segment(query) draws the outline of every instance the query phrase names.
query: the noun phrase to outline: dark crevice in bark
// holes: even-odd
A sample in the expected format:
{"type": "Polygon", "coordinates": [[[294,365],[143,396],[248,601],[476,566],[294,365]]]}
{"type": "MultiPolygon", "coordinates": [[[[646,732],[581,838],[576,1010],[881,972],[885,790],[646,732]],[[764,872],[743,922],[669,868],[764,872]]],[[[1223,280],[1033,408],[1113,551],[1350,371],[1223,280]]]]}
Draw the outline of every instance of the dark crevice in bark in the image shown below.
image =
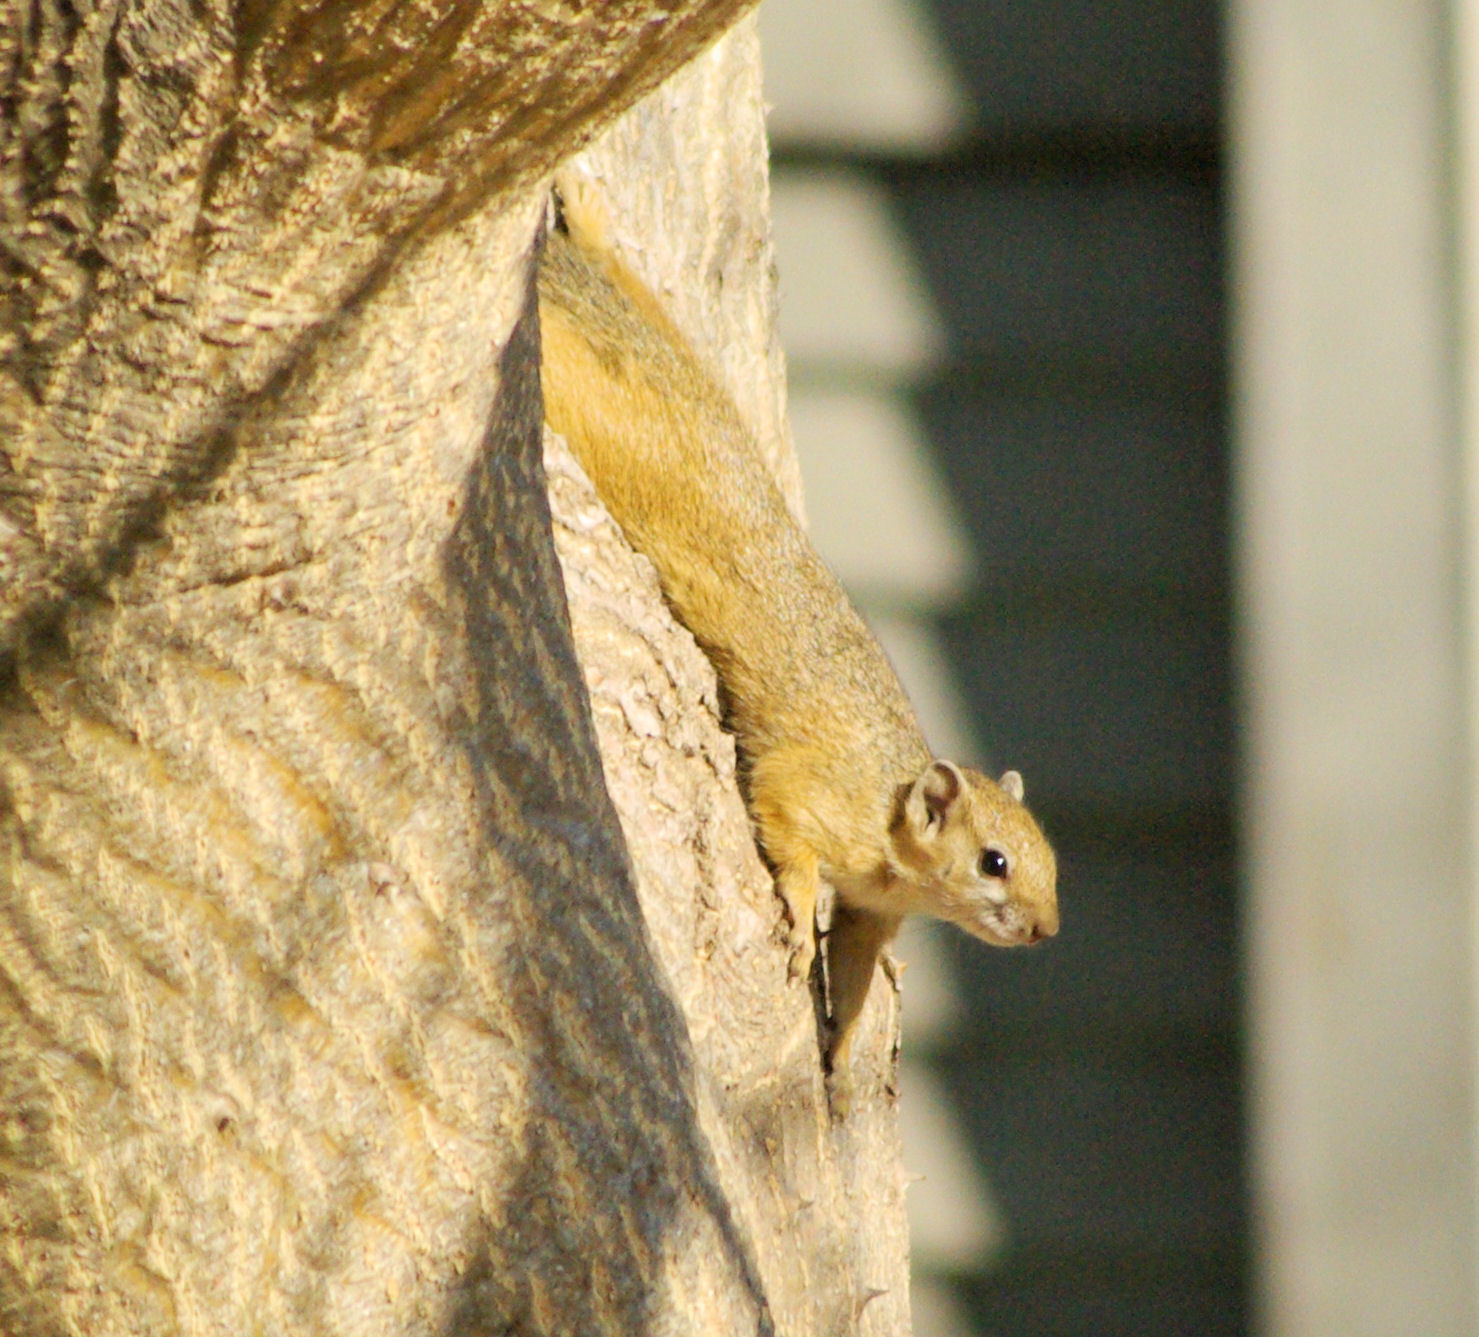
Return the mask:
{"type": "MultiPolygon", "coordinates": [[[[601,767],[556,563],[542,466],[537,313],[532,293],[502,360],[499,397],[458,533],[449,547],[449,576],[464,592],[469,658],[478,676],[478,711],[457,730],[479,783],[486,841],[509,870],[510,912],[531,943],[556,941],[560,950],[539,952],[539,974],[513,983],[512,991],[533,1001],[520,1051],[537,1056],[531,1145],[508,1201],[526,1213],[527,1230],[486,1241],[486,1264],[470,1272],[446,1325],[448,1337],[499,1322],[534,1331],[529,1280],[565,1276],[569,1331],[605,1329],[600,1310],[616,1304],[633,1332],[657,1331],[665,1239],[690,1199],[707,1215],[756,1314],[756,1334],[775,1330],[751,1245],[738,1230],[697,1116],[687,1028],[655,961],[601,767]],[[576,1233],[554,1191],[569,1184],[573,1159],[576,1192],[600,1203],[596,1219],[576,1233]],[[519,721],[542,721],[537,751],[519,721]],[[556,1256],[522,1257],[532,1245],[556,1256]],[[580,1241],[575,1251],[561,1254],[561,1240],[580,1241]],[[556,615],[530,617],[534,606],[556,615]]],[[[516,976],[534,962],[531,954],[508,963],[516,976]]]]}

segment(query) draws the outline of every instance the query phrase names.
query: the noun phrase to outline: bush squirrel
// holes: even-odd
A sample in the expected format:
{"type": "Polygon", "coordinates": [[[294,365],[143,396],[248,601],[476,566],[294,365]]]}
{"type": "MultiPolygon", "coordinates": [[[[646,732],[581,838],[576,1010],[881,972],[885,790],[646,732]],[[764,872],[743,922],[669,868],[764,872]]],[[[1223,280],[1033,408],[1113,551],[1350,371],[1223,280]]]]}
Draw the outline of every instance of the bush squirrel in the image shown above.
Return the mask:
{"type": "Polygon", "coordinates": [[[931,755],[899,682],[880,646],[790,513],[735,407],[640,281],[572,219],[560,219],[547,235],[538,278],[545,419],[568,443],[633,547],[653,561],[666,599],[715,666],[755,829],[789,916],[790,979],[808,976],[815,956],[814,917],[820,879],[832,886],[836,900],[826,951],[831,1032],[826,1055],[833,1110],[840,1116],[849,1104],[848,1049],[880,955],[907,913],[932,914],[1000,947],[1034,943],[1058,930],[1055,857],[1023,801],[1022,777],[1010,770],[998,781],[931,755]]]}

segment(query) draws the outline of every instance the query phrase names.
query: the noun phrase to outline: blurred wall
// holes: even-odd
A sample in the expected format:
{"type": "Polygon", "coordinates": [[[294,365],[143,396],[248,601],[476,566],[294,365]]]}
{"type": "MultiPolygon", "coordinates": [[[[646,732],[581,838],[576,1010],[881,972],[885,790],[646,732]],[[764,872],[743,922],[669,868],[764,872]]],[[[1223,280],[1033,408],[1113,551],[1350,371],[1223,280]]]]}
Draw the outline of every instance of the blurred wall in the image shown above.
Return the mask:
{"type": "Polygon", "coordinates": [[[1238,599],[1242,669],[1241,727],[1259,1291],[1266,1337],[1464,1337],[1475,1332],[1474,748],[1475,502],[1471,315],[1474,245],[1471,7],[1389,0],[1237,0],[1230,24],[1238,599]]]}

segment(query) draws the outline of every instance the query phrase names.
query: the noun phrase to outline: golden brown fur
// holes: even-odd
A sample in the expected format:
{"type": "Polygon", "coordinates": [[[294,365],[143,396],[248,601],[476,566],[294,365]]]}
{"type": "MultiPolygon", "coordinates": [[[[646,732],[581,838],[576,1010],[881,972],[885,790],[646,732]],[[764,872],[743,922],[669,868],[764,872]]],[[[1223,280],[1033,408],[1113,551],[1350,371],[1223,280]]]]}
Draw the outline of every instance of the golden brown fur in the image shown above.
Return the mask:
{"type": "Polygon", "coordinates": [[[539,279],[545,418],[568,442],[631,543],[654,563],[669,603],[715,664],[741,759],[752,816],[790,916],[792,976],[807,974],[815,952],[813,919],[819,880],[831,884],[839,900],[827,956],[833,1033],[829,1056],[836,1105],[845,1106],[847,1048],[880,952],[907,912],[943,917],[1000,946],[1031,942],[1057,931],[1055,867],[1051,849],[1021,801],[1020,779],[1010,772],[1001,782],[932,758],[902,689],[881,648],[791,515],[735,410],[650,295],[625,268],[589,240],[556,231],[548,239],[539,279]],[[980,871],[989,848],[1006,860],[1007,875],[988,879],[980,871]]]}

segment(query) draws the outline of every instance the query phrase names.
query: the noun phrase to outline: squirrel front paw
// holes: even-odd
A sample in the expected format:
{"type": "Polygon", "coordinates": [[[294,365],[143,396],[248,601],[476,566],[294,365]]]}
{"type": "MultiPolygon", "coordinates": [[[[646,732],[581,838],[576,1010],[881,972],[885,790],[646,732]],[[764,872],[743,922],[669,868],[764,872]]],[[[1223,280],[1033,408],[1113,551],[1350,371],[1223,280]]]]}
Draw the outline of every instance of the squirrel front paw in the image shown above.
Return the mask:
{"type": "Polygon", "coordinates": [[[818,889],[817,859],[814,854],[802,848],[779,862],[776,884],[777,890],[785,911],[786,931],[785,941],[789,952],[788,979],[792,983],[809,977],[817,952],[815,937],[815,911],[818,889]]]}
{"type": "Polygon", "coordinates": [[[854,1085],[849,1068],[845,1063],[828,1071],[825,1080],[826,1092],[831,1115],[834,1120],[840,1122],[846,1120],[851,1110],[854,1093],[854,1085]]]}
{"type": "Polygon", "coordinates": [[[814,932],[810,924],[793,926],[787,938],[787,944],[789,951],[788,984],[809,978],[817,952],[814,932]]]}

